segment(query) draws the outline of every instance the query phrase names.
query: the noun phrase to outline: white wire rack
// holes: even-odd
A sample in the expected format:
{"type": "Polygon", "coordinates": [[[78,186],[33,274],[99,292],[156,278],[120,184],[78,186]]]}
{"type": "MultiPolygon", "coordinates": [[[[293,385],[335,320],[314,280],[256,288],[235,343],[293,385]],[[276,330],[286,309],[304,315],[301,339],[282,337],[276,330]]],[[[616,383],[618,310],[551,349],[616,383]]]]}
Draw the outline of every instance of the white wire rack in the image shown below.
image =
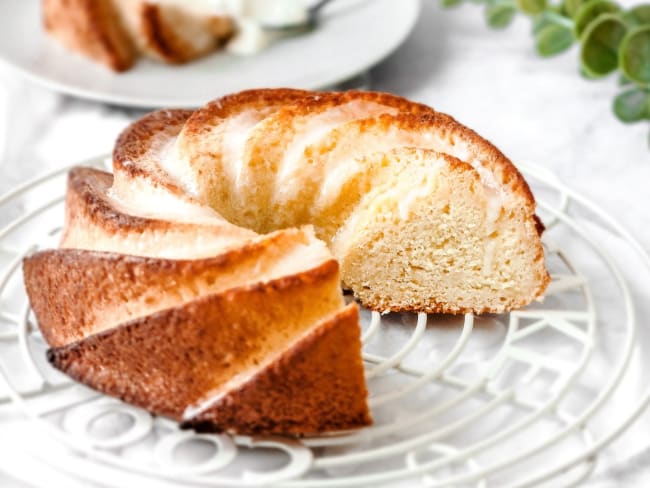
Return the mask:
{"type": "MultiPolygon", "coordinates": [[[[634,287],[650,285],[650,259],[635,239],[598,208],[538,168],[527,165],[521,167],[537,192],[539,207],[548,229],[544,236],[548,265],[553,279],[543,301],[505,315],[455,316],[416,314],[381,314],[362,311],[364,357],[374,425],[365,429],[297,440],[197,434],[179,430],[177,425],[73,383],[50,368],[44,360],[45,345],[34,323],[21,281],[21,258],[37,249],[55,246],[60,229],[66,168],[34,179],[0,199],[0,311],[0,385],[4,382],[8,396],[0,399],[0,404],[12,404],[38,427],[39,434],[55,441],[63,448],[45,453],[32,452],[35,459],[84,482],[118,486],[242,486],[323,487],[392,485],[437,487],[450,486],[569,486],[589,478],[603,450],[638,418],[650,400],[650,394],[640,387],[648,382],[636,359],[650,355],[637,338],[639,304],[634,302],[634,287]],[[634,263],[634,284],[628,284],[629,273],[620,263],[634,263]]],[[[102,167],[102,158],[84,163],[102,167]]]]}

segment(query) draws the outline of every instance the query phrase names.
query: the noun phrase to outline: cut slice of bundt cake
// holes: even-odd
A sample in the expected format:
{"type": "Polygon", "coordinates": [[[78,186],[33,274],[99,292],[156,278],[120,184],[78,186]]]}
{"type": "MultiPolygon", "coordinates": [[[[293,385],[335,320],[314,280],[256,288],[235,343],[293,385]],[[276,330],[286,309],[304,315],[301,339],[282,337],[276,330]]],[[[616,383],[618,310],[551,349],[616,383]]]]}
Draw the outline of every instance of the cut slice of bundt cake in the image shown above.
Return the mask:
{"type": "Polygon", "coordinates": [[[175,0],[42,0],[43,25],[47,33],[66,47],[114,70],[120,72],[130,69],[140,55],[175,64],[186,62],[212,52],[234,33],[234,23],[229,16],[217,14],[216,10],[212,11],[207,4],[202,8],[198,8],[196,3],[175,0]]]}
{"type": "Polygon", "coordinates": [[[196,421],[205,429],[245,434],[305,434],[358,427],[369,424],[370,418],[365,401],[366,393],[361,359],[356,306],[341,309],[339,304],[329,310],[314,303],[325,290],[322,284],[324,277],[336,278],[336,263],[329,263],[318,270],[248,288],[235,289],[212,295],[136,319],[79,341],[51,349],[47,355],[54,366],[86,385],[158,414],[192,425],[196,421]],[[233,408],[240,409],[243,418],[229,424],[221,399],[227,397],[233,408]],[[283,378],[268,390],[259,385],[269,385],[269,378],[283,378]],[[273,398],[283,398],[275,407],[266,403],[273,398]],[[256,410],[259,417],[244,414],[256,410]]]}

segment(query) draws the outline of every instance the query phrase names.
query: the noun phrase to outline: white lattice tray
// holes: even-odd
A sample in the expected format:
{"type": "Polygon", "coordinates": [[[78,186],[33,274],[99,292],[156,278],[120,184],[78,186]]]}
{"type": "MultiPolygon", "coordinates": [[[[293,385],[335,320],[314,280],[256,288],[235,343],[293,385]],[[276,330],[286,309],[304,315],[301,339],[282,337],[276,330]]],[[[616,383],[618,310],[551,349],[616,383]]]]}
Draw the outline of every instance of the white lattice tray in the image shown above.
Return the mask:
{"type": "MultiPolygon", "coordinates": [[[[16,474],[37,484],[55,472],[82,486],[266,486],[301,487],[370,486],[566,486],[589,477],[599,459],[612,460],[610,444],[637,419],[649,403],[647,361],[650,356],[647,326],[650,304],[634,296],[650,286],[650,259],[634,238],[598,208],[535,166],[521,165],[538,199],[540,213],[548,229],[544,236],[548,266],[553,278],[545,299],[522,310],[503,315],[457,316],[414,314],[380,314],[362,311],[364,354],[374,425],[366,429],[300,440],[200,434],[179,430],[176,424],[77,385],[53,370],[44,359],[45,345],[35,325],[22,287],[20,264],[23,256],[37,249],[55,246],[61,224],[66,169],[37,178],[0,199],[0,302],[0,393],[4,386],[7,396],[0,398],[0,409],[17,409],[29,427],[29,440],[9,445],[8,435],[0,435],[0,460],[18,451],[42,468],[16,474]]],[[[103,167],[102,158],[84,164],[103,167]]]]}

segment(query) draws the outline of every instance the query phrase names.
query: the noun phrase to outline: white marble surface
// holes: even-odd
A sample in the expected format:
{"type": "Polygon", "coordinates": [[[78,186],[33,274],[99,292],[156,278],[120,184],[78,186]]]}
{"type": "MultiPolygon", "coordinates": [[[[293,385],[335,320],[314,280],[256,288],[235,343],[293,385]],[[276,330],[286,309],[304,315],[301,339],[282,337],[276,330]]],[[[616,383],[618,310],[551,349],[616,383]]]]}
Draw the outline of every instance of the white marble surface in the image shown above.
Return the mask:
{"type": "MultiPolygon", "coordinates": [[[[520,19],[506,31],[492,31],[486,27],[481,8],[472,4],[453,10],[442,10],[434,1],[426,0],[420,20],[412,36],[388,59],[372,71],[373,88],[407,96],[449,113],[490,139],[515,161],[533,161],[555,171],[565,183],[592,198],[629,228],[650,251],[650,150],[648,146],[648,124],[626,126],[617,121],[611,112],[612,99],[618,90],[615,78],[590,82],[577,75],[576,50],[549,60],[538,59],[533,50],[528,20],[520,19]]],[[[141,113],[136,111],[104,106],[60,96],[22,81],[6,70],[0,70],[0,194],[29,175],[101,153],[109,152],[116,136],[128,121],[141,113]]],[[[645,475],[650,464],[650,454],[641,454],[612,474],[603,474],[591,484],[600,488],[618,486],[649,486],[650,478],[645,475]]],[[[12,486],[9,481],[0,477],[0,486],[12,486]]]]}

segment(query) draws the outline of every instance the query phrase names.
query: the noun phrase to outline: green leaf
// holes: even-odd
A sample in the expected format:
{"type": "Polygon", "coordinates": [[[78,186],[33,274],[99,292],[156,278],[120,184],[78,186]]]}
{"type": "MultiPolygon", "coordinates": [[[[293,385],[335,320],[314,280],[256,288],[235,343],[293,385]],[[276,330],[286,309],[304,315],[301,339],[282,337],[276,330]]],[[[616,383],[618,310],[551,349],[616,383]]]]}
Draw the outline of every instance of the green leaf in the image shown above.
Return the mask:
{"type": "Polygon", "coordinates": [[[535,37],[537,52],[544,57],[548,57],[562,53],[571,47],[574,41],[573,29],[561,24],[549,23],[538,31],[535,37]]]}
{"type": "Polygon", "coordinates": [[[563,5],[563,9],[566,14],[571,17],[575,17],[579,9],[587,0],[565,0],[563,5]]]}
{"type": "Polygon", "coordinates": [[[576,38],[580,38],[587,27],[590,24],[600,16],[609,13],[614,13],[620,10],[619,6],[616,4],[607,0],[591,0],[580,6],[575,16],[575,34],[576,38]]]}
{"type": "Polygon", "coordinates": [[[462,3],[462,0],[442,0],[442,5],[447,8],[456,6],[462,3]]]}
{"type": "Polygon", "coordinates": [[[602,14],[595,20],[589,24],[580,39],[582,45],[580,54],[581,64],[585,72],[592,77],[599,77],[604,76],[617,69],[618,65],[618,49],[626,33],[626,26],[619,16],[612,14],[602,14]]]}
{"type": "Polygon", "coordinates": [[[613,108],[615,115],[622,121],[626,123],[631,123],[646,119],[650,119],[650,94],[644,90],[639,88],[635,88],[621,93],[615,98],[613,108]]]}
{"type": "Polygon", "coordinates": [[[623,14],[623,18],[629,27],[635,27],[648,24],[650,26],[650,5],[640,5],[631,9],[627,12],[623,14]]]}
{"type": "Polygon", "coordinates": [[[620,69],[627,78],[639,84],[646,85],[650,85],[650,25],[635,28],[627,33],[622,42],[620,48],[619,61],[620,69]]]}
{"type": "Polygon", "coordinates": [[[517,5],[522,12],[529,15],[535,15],[540,13],[544,11],[546,7],[546,0],[517,0],[517,5]]]}
{"type": "Polygon", "coordinates": [[[486,10],[487,21],[490,26],[494,28],[501,29],[507,27],[511,22],[517,12],[516,7],[512,4],[504,2],[489,3],[486,10]]]}
{"type": "Polygon", "coordinates": [[[549,25],[556,24],[564,26],[572,30],[573,28],[573,22],[569,19],[561,14],[549,11],[547,11],[542,14],[537,16],[533,20],[533,33],[536,34],[544,28],[549,25]]]}
{"type": "Polygon", "coordinates": [[[629,85],[633,82],[627,78],[624,74],[620,74],[619,76],[618,83],[619,86],[624,86],[629,85]]]}
{"type": "Polygon", "coordinates": [[[587,79],[591,80],[596,79],[601,77],[599,76],[597,76],[585,70],[584,66],[580,65],[579,69],[580,75],[587,79]]]}

